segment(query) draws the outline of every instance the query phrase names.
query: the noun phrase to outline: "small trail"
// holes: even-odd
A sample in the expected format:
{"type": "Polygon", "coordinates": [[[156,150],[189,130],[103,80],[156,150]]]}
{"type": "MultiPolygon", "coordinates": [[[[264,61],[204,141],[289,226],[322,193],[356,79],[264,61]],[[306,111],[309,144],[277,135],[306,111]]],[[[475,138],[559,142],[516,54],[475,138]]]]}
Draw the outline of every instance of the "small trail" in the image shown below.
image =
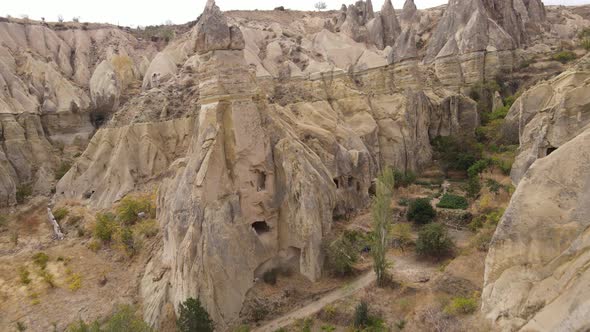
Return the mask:
{"type": "Polygon", "coordinates": [[[367,287],[376,280],[376,274],[372,271],[365,274],[351,283],[344,286],[329,293],[321,298],[285,315],[267,323],[260,327],[254,329],[253,332],[273,332],[279,329],[290,325],[296,322],[297,320],[306,318],[317,313],[326,306],[341,299],[351,296],[358,291],[367,287]]]}

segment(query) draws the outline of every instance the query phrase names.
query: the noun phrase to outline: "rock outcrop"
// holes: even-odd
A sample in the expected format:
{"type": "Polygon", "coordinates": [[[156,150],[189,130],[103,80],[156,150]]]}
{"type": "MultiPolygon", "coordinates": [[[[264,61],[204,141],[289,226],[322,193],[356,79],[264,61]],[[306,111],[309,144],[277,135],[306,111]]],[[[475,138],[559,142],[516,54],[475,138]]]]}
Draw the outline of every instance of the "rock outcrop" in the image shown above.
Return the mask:
{"type": "Polygon", "coordinates": [[[590,274],[587,267],[590,263],[590,222],[588,218],[590,211],[590,130],[586,129],[575,138],[566,143],[550,155],[534,162],[520,182],[492,240],[486,262],[484,290],[482,295],[483,311],[498,329],[505,331],[583,331],[589,329],[588,313],[590,309],[590,274]]]}
{"type": "Polygon", "coordinates": [[[578,64],[551,80],[542,82],[525,92],[514,104],[507,115],[503,129],[503,135],[505,139],[513,143],[521,143],[516,158],[511,174],[512,179],[515,184],[519,183],[529,168],[537,159],[545,157],[581,133],[590,122],[590,86],[588,82],[590,78],[590,57],[586,56],[578,64]]]}
{"type": "Polygon", "coordinates": [[[444,84],[455,86],[493,79],[499,73],[512,70],[515,64],[513,51],[541,31],[527,29],[519,11],[531,12],[529,23],[533,25],[541,25],[542,21],[539,7],[544,9],[542,3],[516,8],[513,1],[451,0],[429,43],[425,59],[426,63],[435,63],[437,75],[444,84]]]}

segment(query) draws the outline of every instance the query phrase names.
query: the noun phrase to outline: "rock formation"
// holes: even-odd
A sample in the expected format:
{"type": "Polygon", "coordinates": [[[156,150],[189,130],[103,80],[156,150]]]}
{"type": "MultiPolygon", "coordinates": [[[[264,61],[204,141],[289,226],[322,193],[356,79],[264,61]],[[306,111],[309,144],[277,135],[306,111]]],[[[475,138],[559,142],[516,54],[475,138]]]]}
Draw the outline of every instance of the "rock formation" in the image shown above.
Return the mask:
{"type": "MultiPolygon", "coordinates": [[[[471,0],[467,1],[451,0],[429,43],[425,59],[427,63],[435,62],[437,75],[442,82],[449,85],[456,86],[463,84],[492,79],[499,73],[512,70],[514,66],[514,59],[513,50],[521,46],[539,30],[533,31],[525,28],[521,13],[517,11],[512,0],[508,1],[493,1],[471,0]]],[[[522,11],[531,10],[531,17],[535,17],[529,24],[541,24],[538,7],[543,8],[542,4],[530,4],[526,9],[518,8],[522,11]]]]}
{"type": "Polygon", "coordinates": [[[538,84],[524,93],[514,104],[507,115],[503,130],[505,139],[515,143],[521,143],[518,152],[511,174],[514,183],[519,183],[529,168],[537,159],[545,157],[564,144],[581,133],[590,122],[590,87],[588,83],[590,64],[590,59],[587,55],[577,65],[552,79],[538,84]]]}
{"type": "Polygon", "coordinates": [[[483,311],[499,330],[508,331],[581,331],[589,329],[588,313],[590,309],[589,291],[590,275],[587,268],[590,263],[589,241],[590,187],[590,130],[586,130],[574,139],[566,143],[550,155],[534,162],[521,181],[494,235],[486,261],[485,281],[483,296],[483,311]]]}

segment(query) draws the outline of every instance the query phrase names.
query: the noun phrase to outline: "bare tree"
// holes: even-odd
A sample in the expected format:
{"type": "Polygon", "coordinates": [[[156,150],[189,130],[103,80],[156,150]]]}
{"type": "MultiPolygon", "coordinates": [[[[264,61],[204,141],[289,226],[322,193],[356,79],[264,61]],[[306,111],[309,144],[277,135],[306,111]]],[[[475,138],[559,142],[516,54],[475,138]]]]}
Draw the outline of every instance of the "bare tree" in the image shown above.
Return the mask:
{"type": "Polygon", "coordinates": [[[72,18],[73,22],[79,23],[80,22],[80,18],[81,17],[77,16],[72,18]]]}
{"type": "Polygon", "coordinates": [[[174,24],[173,23],[171,20],[166,20],[165,23],[165,25],[169,26],[174,24]]]}
{"type": "Polygon", "coordinates": [[[58,22],[63,23],[64,21],[63,15],[59,14],[61,15],[58,15],[58,22]]]}
{"type": "Polygon", "coordinates": [[[319,11],[326,9],[327,7],[326,3],[324,1],[320,1],[316,3],[315,2],[314,7],[319,11]]]}

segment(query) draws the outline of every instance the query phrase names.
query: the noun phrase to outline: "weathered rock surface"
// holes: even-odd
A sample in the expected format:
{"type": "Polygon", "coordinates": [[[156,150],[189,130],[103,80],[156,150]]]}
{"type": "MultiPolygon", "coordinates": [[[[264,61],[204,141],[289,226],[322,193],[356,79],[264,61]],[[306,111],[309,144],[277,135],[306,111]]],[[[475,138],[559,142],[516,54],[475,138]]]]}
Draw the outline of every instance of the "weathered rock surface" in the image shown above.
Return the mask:
{"type": "Polygon", "coordinates": [[[589,240],[590,188],[590,130],[586,130],[548,156],[534,162],[522,179],[494,235],[486,261],[485,283],[482,298],[484,314],[500,329],[507,331],[583,331],[590,328],[588,317],[590,310],[590,274],[587,267],[590,262],[589,240]]]}
{"type": "Polygon", "coordinates": [[[518,152],[511,174],[514,183],[519,183],[531,165],[538,159],[546,156],[581,133],[590,122],[590,57],[585,57],[577,65],[552,79],[538,84],[524,93],[514,104],[507,115],[503,130],[504,137],[509,141],[521,143],[518,152]]]}

